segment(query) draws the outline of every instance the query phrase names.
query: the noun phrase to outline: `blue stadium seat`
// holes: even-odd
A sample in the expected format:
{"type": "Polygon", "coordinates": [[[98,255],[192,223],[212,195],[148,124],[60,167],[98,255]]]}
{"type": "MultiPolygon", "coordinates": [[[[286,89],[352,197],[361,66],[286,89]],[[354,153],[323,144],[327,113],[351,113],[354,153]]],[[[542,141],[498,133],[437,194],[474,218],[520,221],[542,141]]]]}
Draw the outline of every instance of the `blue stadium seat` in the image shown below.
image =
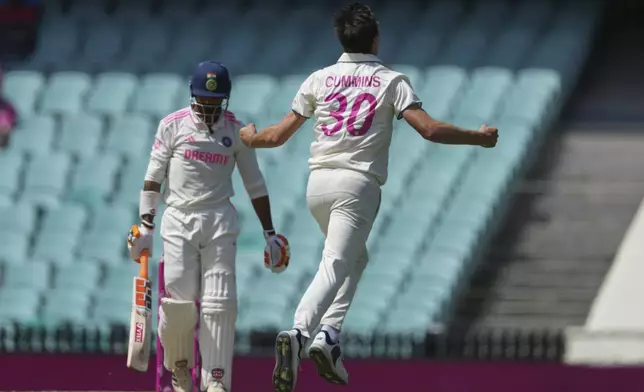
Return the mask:
{"type": "Polygon", "coordinates": [[[151,13],[152,0],[140,0],[142,1],[130,2],[120,2],[113,15],[113,19],[124,26],[139,25],[143,25],[149,23],[152,16],[151,13]]]}
{"type": "Polygon", "coordinates": [[[53,263],[57,265],[68,265],[75,261],[78,242],[87,222],[88,214],[84,208],[76,204],[65,203],[47,212],[44,218],[40,232],[37,237],[34,249],[34,258],[40,260],[45,260],[53,263]]]}
{"type": "Polygon", "coordinates": [[[48,154],[51,150],[55,139],[56,127],[56,123],[53,117],[48,115],[31,115],[31,116],[21,119],[12,136],[10,144],[11,150],[18,151],[32,155],[48,154]]]}
{"type": "Polygon", "coordinates": [[[521,64],[524,59],[532,49],[537,37],[537,29],[522,25],[517,25],[502,30],[494,41],[491,48],[481,60],[481,65],[488,66],[498,66],[516,70],[521,64]]]}
{"type": "Polygon", "coordinates": [[[560,93],[563,87],[562,78],[560,74],[553,70],[549,69],[522,69],[517,76],[517,83],[518,87],[532,90],[541,91],[548,93],[551,91],[556,94],[560,93]]]}
{"type": "Polygon", "coordinates": [[[94,85],[88,95],[87,102],[87,110],[93,113],[114,116],[119,116],[128,111],[130,103],[138,83],[138,79],[135,75],[127,73],[109,72],[97,75],[94,85]]]}
{"type": "Polygon", "coordinates": [[[267,112],[271,115],[278,116],[276,117],[283,116],[290,110],[292,101],[293,100],[301,85],[309,75],[304,74],[298,74],[294,75],[288,75],[284,77],[279,81],[279,85],[276,89],[275,93],[271,98],[271,104],[266,107],[267,112]]]}
{"type": "Polygon", "coordinates": [[[463,12],[464,8],[462,3],[448,0],[432,1],[424,12],[420,13],[417,23],[419,25],[425,26],[432,31],[439,32],[447,31],[455,25],[463,12]]]}
{"type": "Polygon", "coordinates": [[[71,287],[60,287],[53,290],[50,290],[45,293],[43,310],[41,318],[43,325],[54,327],[69,323],[73,325],[84,325],[88,320],[88,315],[91,302],[91,291],[83,289],[78,289],[71,287]]]}
{"type": "Polygon", "coordinates": [[[54,74],[50,77],[49,82],[43,94],[41,104],[41,111],[46,114],[79,114],[82,110],[85,97],[91,86],[91,79],[89,75],[79,72],[67,71],[63,71],[54,74]]]}
{"type": "Polygon", "coordinates": [[[274,78],[268,75],[242,75],[237,77],[233,81],[233,90],[231,94],[234,98],[231,101],[229,109],[236,114],[237,117],[243,121],[247,116],[254,119],[258,118],[265,105],[269,102],[269,98],[274,94],[278,87],[278,81],[274,78]]]}
{"type": "Polygon", "coordinates": [[[59,142],[59,149],[81,158],[92,157],[96,154],[102,139],[102,130],[103,124],[100,118],[97,116],[85,113],[80,113],[63,117],[62,125],[62,133],[59,142]]]}
{"type": "Polygon", "coordinates": [[[105,153],[105,154],[88,157],[80,161],[73,175],[72,186],[68,195],[68,199],[84,204],[89,209],[94,210],[101,208],[113,192],[116,184],[116,179],[120,165],[120,159],[114,154],[105,153]]]}
{"type": "Polygon", "coordinates": [[[522,1],[520,4],[514,15],[512,22],[514,26],[538,27],[536,28],[543,26],[551,16],[553,9],[553,3],[549,2],[533,1],[522,1]]]}
{"type": "Polygon", "coordinates": [[[449,40],[445,53],[438,57],[441,64],[449,64],[467,68],[474,66],[482,57],[486,48],[489,43],[489,37],[486,33],[486,26],[479,26],[465,25],[460,29],[449,40]]]}
{"type": "MultiPolygon", "coordinates": [[[[215,54],[219,48],[212,43],[195,40],[194,37],[201,36],[209,36],[212,32],[212,20],[195,20],[177,31],[176,24],[169,21],[164,21],[169,36],[171,37],[168,48],[168,52],[174,54],[171,57],[163,56],[161,62],[157,65],[156,69],[150,69],[149,72],[170,72],[188,76],[199,62],[209,58],[225,59],[226,64],[230,69],[232,73],[234,69],[238,75],[239,70],[230,64],[233,58],[218,56],[215,54]]],[[[187,91],[188,84],[187,77],[181,86],[187,91]]],[[[228,47],[230,38],[227,38],[226,44],[221,47],[228,47]]]]}
{"type": "Polygon", "coordinates": [[[133,111],[153,116],[159,119],[178,109],[176,103],[177,97],[182,87],[187,89],[187,82],[182,79],[179,75],[173,74],[147,74],[142,78],[140,86],[135,95],[134,100],[133,111]]]}
{"type": "Polygon", "coordinates": [[[395,71],[405,74],[409,79],[411,84],[415,91],[419,91],[423,87],[424,77],[423,73],[418,67],[411,65],[399,64],[395,64],[390,67],[395,71]]]}
{"type": "Polygon", "coordinates": [[[29,287],[19,287],[15,288],[9,287],[2,287],[0,290],[0,320],[4,321],[13,322],[17,321],[27,325],[37,323],[38,319],[38,312],[40,304],[40,294],[29,287]]]}
{"type": "Polygon", "coordinates": [[[196,9],[196,1],[194,0],[180,1],[170,0],[162,1],[160,17],[164,20],[169,22],[183,24],[189,24],[195,20],[201,11],[196,9]]]}
{"type": "Polygon", "coordinates": [[[32,116],[36,108],[37,103],[42,90],[45,84],[45,78],[41,73],[34,71],[16,71],[7,72],[2,83],[2,94],[13,104],[22,120],[25,120],[32,116]]]}
{"type": "Polygon", "coordinates": [[[58,152],[34,157],[29,163],[27,167],[24,190],[22,194],[21,199],[26,202],[30,202],[43,207],[50,207],[58,205],[60,196],[66,191],[66,185],[68,174],[71,168],[71,160],[68,154],[58,152]]]}
{"type": "Polygon", "coordinates": [[[97,24],[107,19],[105,1],[101,0],[88,0],[76,3],[69,9],[67,15],[71,20],[80,24],[90,26],[93,28],[97,24]]]}
{"type": "Polygon", "coordinates": [[[0,152],[0,198],[7,201],[15,197],[19,190],[21,176],[24,169],[24,156],[12,150],[6,151],[0,152]]]}
{"type": "Polygon", "coordinates": [[[131,292],[133,281],[133,277],[138,275],[139,266],[133,261],[122,263],[115,263],[107,266],[105,276],[105,280],[103,286],[106,291],[123,291],[128,292],[131,296],[131,292]]]}

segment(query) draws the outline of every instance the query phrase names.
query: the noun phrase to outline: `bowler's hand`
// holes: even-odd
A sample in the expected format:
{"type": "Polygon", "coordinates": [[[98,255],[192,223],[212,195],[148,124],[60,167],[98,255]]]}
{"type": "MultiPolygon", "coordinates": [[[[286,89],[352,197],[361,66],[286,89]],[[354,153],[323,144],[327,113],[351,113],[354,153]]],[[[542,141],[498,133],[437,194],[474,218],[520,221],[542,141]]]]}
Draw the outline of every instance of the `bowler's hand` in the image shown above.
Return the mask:
{"type": "Polygon", "coordinates": [[[252,137],[258,132],[254,123],[250,123],[240,129],[240,136],[241,140],[247,147],[251,147],[250,144],[252,137]]]}
{"type": "Polygon", "coordinates": [[[479,146],[486,148],[492,148],[496,146],[498,139],[498,128],[490,127],[484,124],[478,131],[483,134],[483,139],[479,146]]]}

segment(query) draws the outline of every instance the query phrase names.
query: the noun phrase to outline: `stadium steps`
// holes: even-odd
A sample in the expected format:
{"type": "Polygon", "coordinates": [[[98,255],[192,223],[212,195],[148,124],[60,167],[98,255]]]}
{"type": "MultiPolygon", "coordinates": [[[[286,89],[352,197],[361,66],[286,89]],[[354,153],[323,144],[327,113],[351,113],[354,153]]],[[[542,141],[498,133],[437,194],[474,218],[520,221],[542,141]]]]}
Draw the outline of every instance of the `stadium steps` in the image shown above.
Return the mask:
{"type": "Polygon", "coordinates": [[[466,284],[450,321],[453,327],[508,327],[559,328],[583,324],[596,293],[613,260],[615,253],[644,193],[644,155],[640,154],[644,146],[644,137],[616,132],[594,133],[571,129],[566,132],[545,151],[536,168],[517,189],[508,219],[492,244],[485,258],[466,284]]]}

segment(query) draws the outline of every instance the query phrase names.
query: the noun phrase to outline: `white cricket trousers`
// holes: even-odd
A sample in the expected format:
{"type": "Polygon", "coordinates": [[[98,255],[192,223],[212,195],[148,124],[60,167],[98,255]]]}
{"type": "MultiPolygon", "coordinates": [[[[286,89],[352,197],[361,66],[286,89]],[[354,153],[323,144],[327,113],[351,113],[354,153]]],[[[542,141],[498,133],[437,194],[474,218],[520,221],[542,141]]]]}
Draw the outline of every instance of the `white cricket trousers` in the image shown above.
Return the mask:
{"type": "Polygon", "coordinates": [[[294,328],[301,330],[304,336],[309,337],[320,324],[327,325],[340,330],[355,293],[360,278],[368,261],[366,242],[379,209],[380,199],[380,186],[376,178],[356,171],[344,169],[316,169],[310,173],[307,190],[307,202],[309,210],[318,223],[325,236],[325,243],[320,267],[301,300],[294,316],[294,328]]]}
{"type": "Polygon", "coordinates": [[[221,379],[230,391],[235,327],[237,312],[237,294],[235,270],[236,242],[239,231],[237,213],[230,201],[226,200],[216,205],[203,209],[196,210],[167,207],[161,221],[161,236],[163,240],[163,251],[165,286],[166,295],[178,300],[200,301],[199,330],[199,343],[202,360],[202,390],[204,390],[213,378],[221,379]]]}

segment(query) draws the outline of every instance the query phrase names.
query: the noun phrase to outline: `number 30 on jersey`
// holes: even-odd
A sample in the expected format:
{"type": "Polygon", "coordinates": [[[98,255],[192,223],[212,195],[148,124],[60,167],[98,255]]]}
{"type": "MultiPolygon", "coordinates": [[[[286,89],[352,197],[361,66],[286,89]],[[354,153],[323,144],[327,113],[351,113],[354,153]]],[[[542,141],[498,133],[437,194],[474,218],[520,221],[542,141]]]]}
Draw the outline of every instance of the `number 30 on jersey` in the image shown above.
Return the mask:
{"type": "Polygon", "coordinates": [[[330,127],[325,124],[321,124],[321,129],[326,136],[331,136],[341,131],[345,125],[348,132],[351,136],[362,136],[367,133],[373,123],[377,102],[376,98],[373,94],[367,93],[358,94],[349,111],[347,97],[341,93],[336,92],[329,95],[325,98],[325,102],[338,101],[338,108],[329,115],[338,121],[330,127]],[[364,122],[360,128],[356,127],[357,116],[363,104],[367,103],[369,106],[364,122]]]}

